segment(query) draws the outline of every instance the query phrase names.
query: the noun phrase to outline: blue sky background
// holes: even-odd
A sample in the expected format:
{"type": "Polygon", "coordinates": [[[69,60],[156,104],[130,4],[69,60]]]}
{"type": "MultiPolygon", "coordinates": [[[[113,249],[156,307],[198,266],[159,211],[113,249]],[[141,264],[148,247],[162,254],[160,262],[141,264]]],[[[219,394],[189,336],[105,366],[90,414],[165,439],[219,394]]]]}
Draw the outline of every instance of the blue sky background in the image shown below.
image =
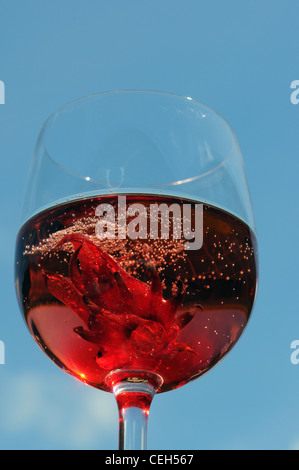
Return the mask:
{"type": "Polygon", "coordinates": [[[0,316],[0,340],[5,343],[6,363],[0,366],[0,449],[116,449],[118,442],[117,411],[113,396],[86,387],[62,372],[38,350],[26,329],[15,299],[13,276],[14,247],[28,170],[41,123],[60,105],[87,94],[119,89],[155,89],[191,96],[217,109],[231,124],[238,138],[244,158],[255,211],[260,255],[260,277],[259,294],[252,319],[242,339],[227,358],[206,376],[178,390],[156,397],[152,406],[149,423],[149,449],[299,449],[299,366],[291,363],[291,342],[299,339],[298,294],[298,206],[299,106],[291,103],[291,82],[299,78],[298,43],[299,4],[297,0],[125,0],[26,0],[0,0],[0,79],[5,83],[6,103],[0,106],[1,205],[0,258],[1,311],[0,316]]]}

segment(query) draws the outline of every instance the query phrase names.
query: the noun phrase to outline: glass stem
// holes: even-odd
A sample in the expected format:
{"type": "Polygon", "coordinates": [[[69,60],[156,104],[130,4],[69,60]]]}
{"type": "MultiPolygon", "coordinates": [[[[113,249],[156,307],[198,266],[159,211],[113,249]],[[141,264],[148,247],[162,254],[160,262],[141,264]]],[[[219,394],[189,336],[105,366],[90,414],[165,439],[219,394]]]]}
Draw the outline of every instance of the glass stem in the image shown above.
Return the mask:
{"type": "Polygon", "coordinates": [[[119,450],[147,450],[147,437],[148,415],[140,408],[131,407],[129,408],[124,408],[120,410],[119,423],[119,450]]]}
{"type": "Polygon", "coordinates": [[[160,377],[150,373],[146,373],[135,371],[126,372],[118,372],[110,374],[108,382],[117,402],[119,413],[119,450],[147,450],[147,434],[149,410],[153,399],[162,382],[160,377]]]}

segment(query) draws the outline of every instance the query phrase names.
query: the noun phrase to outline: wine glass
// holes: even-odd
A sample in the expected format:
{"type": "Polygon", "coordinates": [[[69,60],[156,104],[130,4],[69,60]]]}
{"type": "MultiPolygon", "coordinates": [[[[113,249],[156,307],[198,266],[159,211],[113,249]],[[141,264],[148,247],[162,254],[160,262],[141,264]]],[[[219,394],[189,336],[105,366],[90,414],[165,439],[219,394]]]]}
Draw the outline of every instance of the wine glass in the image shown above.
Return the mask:
{"type": "Polygon", "coordinates": [[[149,408],[154,396],[182,386],[206,373],[222,359],[237,342],[248,322],[255,299],[257,283],[257,249],[253,213],[241,153],[232,129],[217,112],[193,99],[162,92],[129,90],[103,93],[82,98],[62,107],[47,120],[40,133],[31,167],[24,205],[22,225],[17,238],[16,255],[16,289],[20,307],[32,336],[38,345],[61,369],[90,386],[114,394],[119,409],[119,449],[146,449],[149,408]]]}

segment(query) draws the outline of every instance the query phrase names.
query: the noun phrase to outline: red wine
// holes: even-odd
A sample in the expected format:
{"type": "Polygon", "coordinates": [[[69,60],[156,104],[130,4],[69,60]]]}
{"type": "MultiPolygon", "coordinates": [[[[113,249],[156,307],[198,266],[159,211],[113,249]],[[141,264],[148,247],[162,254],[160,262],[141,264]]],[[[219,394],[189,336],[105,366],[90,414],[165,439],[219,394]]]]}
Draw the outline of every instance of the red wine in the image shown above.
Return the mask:
{"type": "Polygon", "coordinates": [[[113,370],[135,370],[153,372],[163,379],[160,393],[178,387],[209,371],[236,343],[247,324],[255,299],[257,276],[255,236],[249,227],[234,215],[206,203],[201,205],[193,201],[163,196],[130,195],[122,198],[122,207],[118,195],[77,199],[48,209],[28,220],[18,234],[16,257],[16,285],[19,302],[30,332],[43,351],[60,367],[80,380],[94,387],[107,390],[106,376],[113,370]],[[168,219],[162,219],[162,212],[151,212],[152,208],[161,208],[163,203],[168,219]],[[202,225],[196,227],[198,207],[202,208],[202,225]],[[178,209],[182,217],[179,221],[174,209],[178,209]],[[139,207],[139,212],[132,211],[132,207],[139,207]],[[187,223],[189,230],[184,230],[187,223]]]}

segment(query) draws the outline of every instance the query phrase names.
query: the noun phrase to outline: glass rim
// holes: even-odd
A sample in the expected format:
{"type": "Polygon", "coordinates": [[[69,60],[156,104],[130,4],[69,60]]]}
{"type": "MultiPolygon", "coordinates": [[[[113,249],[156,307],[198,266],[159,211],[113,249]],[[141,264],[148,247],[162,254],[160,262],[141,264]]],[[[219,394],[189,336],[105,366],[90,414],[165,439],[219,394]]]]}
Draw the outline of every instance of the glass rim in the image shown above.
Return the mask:
{"type": "MultiPolygon", "coordinates": [[[[238,142],[234,130],[226,118],[220,113],[212,107],[197,99],[190,96],[168,91],[145,89],[117,89],[94,93],[93,93],[76,98],[60,106],[48,116],[41,127],[36,147],[37,148],[42,138],[46,133],[49,124],[53,120],[65,110],[72,107],[74,105],[79,104],[94,98],[95,99],[104,96],[123,94],[132,94],[160,95],[166,97],[172,97],[183,101],[184,102],[193,102],[197,105],[200,106],[219,118],[227,128],[231,135],[232,143],[230,150],[224,156],[221,162],[212,169],[208,171],[192,177],[181,180],[168,182],[161,185],[155,185],[157,189],[160,188],[178,185],[191,182],[205,177],[221,168],[229,158],[233,150],[234,145],[238,146],[238,142]]],[[[72,171],[56,159],[47,151],[47,147],[45,145],[45,156],[54,164],[62,170],[78,178],[97,183],[102,183],[98,179],[94,179],[88,175],[84,176],[72,171]]]]}
{"type": "Polygon", "coordinates": [[[227,119],[219,112],[216,109],[200,100],[191,96],[173,92],[169,91],[158,90],[150,89],[141,89],[134,88],[130,89],[117,89],[104,91],[100,92],[92,93],[79,97],[67,102],[56,108],[46,119],[41,129],[41,134],[48,122],[65,109],[75,104],[81,102],[89,100],[87,99],[95,98],[107,95],[124,94],[141,94],[169,96],[175,98],[185,101],[185,100],[194,102],[210,111],[214,114],[218,116],[227,126],[231,131],[234,137],[235,133],[231,125],[227,119]]]}
{"type": "MultiPolygon", "coordinates": [[[[166,194],[170,192],[178,197],[195,199],[199,199],[233,213],[251,227],[255,227],[252,203],[246,173],[245,164],[236,135],[231,125],[218,111],[195,98],[169,91],[138,89],[114,89],[116,90],[98,92],[79,97],[60,106],[48,116],[40,128],[31,163],[30,178],[36,178],[37,171],[40,171],[41,162],[45,161],[51,165],[50,169],[55,169],[78,181],[67,191],[56,191],[51,200],[44,198],[43,205],[39,198],[31,196],[32,190],[27,182],[22,219],[26,220],[42,208],[49,207],[53,202],[68,200],[74,196],[91,194],[96,186],[101,185],[95,190],[103,194],[118,194],[123,191],[131,193],[139,192],[141,186],[129,183],[129,185],[107,184],[107,180],[102,180],[101,173],[89,174],[84,166],[78,171],[56,155],[51,150],[51,142],[62,120],[68,120],[71,113],[77,114],[86,109],[91,111],[90,115],[91,119],[96,109],[95,117],[101,109],[101,97],[117,96],[122,97],[120,101],[122,107],[132,95],[133,111],[135,105],[139,106],[143,103],[142,96],[146,97],[144,111],[156,110],[160,113],[159,107],[169,107],[170,113],[173,107],[181,111],[188,110],[195,113],[193,117],[189,114],[186,118],[196,119],[203,122],[204,130],[207,125],[211,132],[211,139],[217,139],[216,157],[212,165],[204,167],[193,172],[188,170],[184,173],[167,174],[165,178],[152,180],[142,185],[142,192],[149,194],[166,194]],[[215,174],[229,174],[230,168],[230,159],[232,164],[236,164],[237,172],[241,179],[237,189],[239,203],[233,204],[224,204],[223,195],[205,195],[205,191],[197,188],[204,187],[215,174]],[[157,98],[151,102],[150,97],[157,98]]],[[[109,105],[109,100],[103,100],[103,110],[109,105]]],[[[168,120],[163,121],[168,127],[168,120]]],[[[117,105],[113,99],[113,106],[117,105]]]]}

